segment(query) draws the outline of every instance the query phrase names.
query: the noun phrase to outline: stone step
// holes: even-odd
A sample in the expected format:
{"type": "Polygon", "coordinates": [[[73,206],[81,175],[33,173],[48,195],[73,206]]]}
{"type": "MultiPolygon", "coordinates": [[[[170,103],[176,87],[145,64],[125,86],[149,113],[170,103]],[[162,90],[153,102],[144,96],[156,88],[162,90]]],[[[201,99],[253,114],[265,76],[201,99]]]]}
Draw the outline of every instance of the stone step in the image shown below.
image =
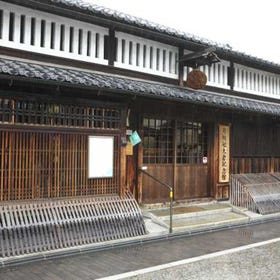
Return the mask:
{"type": "MultiPolygon", "coordinates": [[[[232,212],[221,212],[223,213],[218,213],[201,216],[187,217],[175,219],[173,221],[173,230],[176,231],[184,231],[196,229],[201,229],[206,228],[208,229],[223,226],[231,226],[239,224],[248,222],[250,218],[244,215],[232,212]]],[[[167,220],[163,222],[165,223],[168,228],[169,226],[169,220],[167,220]]]]}
{"type": "MultiPolygon", "coordinates": [[[[231,206],[227,203],[207,203],[209,204],[186,205],[180,205],[173,208],[173,232],[188,231],[194,231],[204,229],[212,229],[225,226],[231,226],[241,224],[248,222],[250,218],[243,213],[239,212],[240,213],[235,212],[231,206]]],[[[154,228],[156,232],[167,230],[169,229],[170,218],[169,213],[169,208],[163,208],[159,209],[154,209],[147,211],[143,211],[146,218],[149,224],[148,230],[149,232],[149,228],[154,228]],[[154,223],[155,227],[152,226],[154,223]]]]}
{"type": "MultiPolygon", "coordinates": [[[[232,208],[230,205],[226,204],[220,204],[217,203],[213,204],[198,205],[190,206],[179,206],[173,207],[173,220],[185,218],[199,217],[207,215],[218,213],[225,213],[232,212],[232,208]]],[[[147,211],[144,212],[147,213],[151,213],[149,214],[155,216],[159,219],[163,221],[169,220],[170,210],[169,208],[164,208],[162,209],[158,209],[147,211]]]]}

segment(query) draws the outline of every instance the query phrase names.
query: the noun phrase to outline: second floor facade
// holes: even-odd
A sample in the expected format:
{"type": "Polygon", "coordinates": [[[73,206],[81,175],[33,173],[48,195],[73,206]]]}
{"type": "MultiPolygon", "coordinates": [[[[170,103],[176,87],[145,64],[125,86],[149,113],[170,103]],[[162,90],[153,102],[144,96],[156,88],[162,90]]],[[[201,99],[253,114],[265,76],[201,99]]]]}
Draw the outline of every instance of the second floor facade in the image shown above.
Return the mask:
{"type": "Polygon", "coordinates": [[[183,55],[204,49],[213,45],[217,50],[220,61],[210,66],[206,65],[199,68],[207,75],[207,85],[210,90],[227,90],[232,94],[247,94],[253,97],[280,99],[280,65],[268,62],[233,51],[227,46],[179,33],[143,20],[141,28],[141,19],[135,18],[125,18],[121,21],[122,14],[106,9],[101,16],[97,13],[97,6],[89,6],[86,11],[83,6],[71,6],[71,1],[54,1],[50,0],[38,1],[43,5],[32,8],[31,1],[13,1],[0,1],[0,54],[6,54],[8,49],[14,55],[21,54],[22,58],[29,57],[34,54],[59,60],[63,65],[63,61],[84,63],[93,70],[111,71],[125,75],[133,73],[135,77],[175,84],[182,86],[187,79],[188,74],[193,68],[180,66],[179,60],[183,55]]]}

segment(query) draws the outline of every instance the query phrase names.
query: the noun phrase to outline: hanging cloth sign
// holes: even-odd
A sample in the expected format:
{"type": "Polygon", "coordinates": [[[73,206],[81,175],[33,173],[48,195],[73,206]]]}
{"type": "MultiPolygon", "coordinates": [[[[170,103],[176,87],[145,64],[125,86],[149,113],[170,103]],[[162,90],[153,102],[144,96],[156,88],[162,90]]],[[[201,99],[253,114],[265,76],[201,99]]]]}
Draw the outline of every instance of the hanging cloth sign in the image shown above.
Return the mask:
{"type": "Polygon", "coordinates": [[[129,136],[130,142],[132,145],[133,146],[134,146],[140,143],[141,142],[141,138],[140,137],[136,131],[134,131],[130,137],[129,136]]]}

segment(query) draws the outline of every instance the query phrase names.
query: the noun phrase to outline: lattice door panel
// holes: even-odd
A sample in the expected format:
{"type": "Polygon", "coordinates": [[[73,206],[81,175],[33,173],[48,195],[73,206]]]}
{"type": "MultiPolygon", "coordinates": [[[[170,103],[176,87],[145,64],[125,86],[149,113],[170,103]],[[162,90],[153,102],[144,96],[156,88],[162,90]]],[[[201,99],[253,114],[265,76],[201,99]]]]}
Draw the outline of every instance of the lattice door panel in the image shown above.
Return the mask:
{"type": "Polygon", "coordinates": [[[119,141],[118,136],[114,136],[114,176],[111,178],[88,179],[88,134],[37,132],[10,131],[0,131],[0,201],[42,198],[60,197],[117,193],[119,184],[119,141]]]}

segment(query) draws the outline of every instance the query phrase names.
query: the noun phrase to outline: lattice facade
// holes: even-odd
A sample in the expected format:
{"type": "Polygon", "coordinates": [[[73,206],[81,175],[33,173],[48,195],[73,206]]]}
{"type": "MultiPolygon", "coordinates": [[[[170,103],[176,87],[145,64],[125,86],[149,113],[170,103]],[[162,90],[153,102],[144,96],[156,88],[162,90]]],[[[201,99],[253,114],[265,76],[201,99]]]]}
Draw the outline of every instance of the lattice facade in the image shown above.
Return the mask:
{"type": "Polygon", "coordinates": [[[85,106],[44,103],[24,100],[0,99],[0,178],[0,201],[74,196],[108,194],[114,194],[119,192],[119,171],[120,161],[119,146],[120,110],[113,108],[104,108],[85,106]],[[114,152],[113,177],[88,179],[88,137],[94,135],[102,135],[105,134],[114,136],[114,152]]]}

